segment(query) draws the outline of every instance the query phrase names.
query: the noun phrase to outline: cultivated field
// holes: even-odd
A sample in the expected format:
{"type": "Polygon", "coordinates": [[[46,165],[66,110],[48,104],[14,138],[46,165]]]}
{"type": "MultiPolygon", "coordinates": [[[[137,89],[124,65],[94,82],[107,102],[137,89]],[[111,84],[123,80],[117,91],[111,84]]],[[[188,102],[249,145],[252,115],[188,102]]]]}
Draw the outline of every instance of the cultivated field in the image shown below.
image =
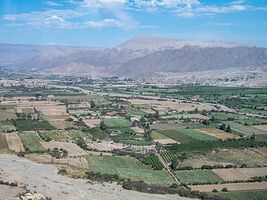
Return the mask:
{"type": "Polygon", "coordinates": [[[253,133],[256,134],[267,134],[267,132],[254,128],[250,126],[243,125],[235,122],[230,121],[226,121],[228,122],[225,122],[225,124],[230,125],[232,129],[233,132],[239,133],[244,135],[249,136],[253,135],[253,133]]]}
{"type": "Polygon", "coordinates": [[[49,120],[49,123],[54,127],[57,129],[62,130],[67,129],[74,128],[76,127],[69,122],[64,120],[49,120]]]}
{"type": "Polygon", "coordinates": [[[147,183],[150,184],[154,184],[168,186],[172,184],[173,183],[173,179],[168,174],[165,170],[153,170],[150,168],[144,165],[139,163],[135,160],[131,158],[127,157],[109,156],[88,156],[88,160],[90,167],[91,168],[93,172],[99,172],[103,174],[116,174],[120,176],[121,178],[130,179],[135,181],[139,181],[142,180],[147,183]]]}
{"type": "Polygon", "coordinates": [[[265,200],[267,196],[267,190],[252,190],[248,191],[238,191],[225,193],[225,192],[218,193],[218,195],[223,197],[226,198],[230,198],[232,200],[246,200],[244,199],[253,200],[265,200]]]}
{"type": "Polygon", "coordinates": [[[11,150],[17,152],[15,153],[20,152],[24,152],[25,150],[17,133],[7,133],[6,136],[7,141],[8,145],[8,148],[11,150]]]}
{"type": "Polygon", "coordinates": [[[0,121],[13,120],[17,119],[17,117],[16,113],[14,109],[9,109],[5,110],[0,110],[0,121]]]}
{"type": "Polygon", "coordinates": [[[6,136],[6,135],[1,133],[0,136],[0,149],[7,149],[8,147],[6,136]]]}
{"type": "Polygon", "coordinates": [[[216,190],[220,191],[224,188],[226,188],[230,191],[237,191],[256,190],[260,190],[267,189],[267,182],[255,182],[253,183],[234,183],[224,184],[206,185],[201,185],[191,186],[189,187],[193,190],[197,190],[201,192],[212,192],[213,189],[218,189],[216,190]]]}
{"type": "Polygon", "coordinates": [[[254,126],[251,126],[254,128],[262,131],[267,132],[267,125],[258,125],[254,126]]]}
{"type": "Polygon", "coordinates": [[[225,169],[213,169],[212,171],[218,175],[219,176],[226,181],[243,180],[248,180],[253,177],[258,176],[266,176],[267,174],[267,168],[265,167],[261,168],[243,168],[225,169]]]}
{"type": "Polygon", "coordinates": [[[176,141],[179,143],[189,143],[199,141],[211,141],[216,140],[218,139],[214,137],[200,132],[200,131],[193,129],[179,128],[174,129],[176,130],[158,130],[156,131],[163,135],[176,141]]]}
{"type": "Polygon", "coordinates": [[[218,176],[218,175],[213,172],[209,170],[183,170],[179,171],[175,171],[176,176],[179,180],[181,183],[188,184],[192,184],[199,183],[203,184],[208,183],[218,183],[224,180],[218,176]]]}
{"type": "Polygon", "coordinates": [[[234,134],[228,133],[218,129],[212,128],[199,128],[201,129],[196,129],[196,130],[208,135],[221,139],[235,139],[239,138],[239,136],[234,134]]]}
{"type": "Polygon", "coordinates": [[[45,148],[40,144],[41,140],[41,138],[36,134],[38,133],[30,131],[26,132],[27,131],[20,133],[19,132],[19,136],[23,145],[24,145],[25,150],[31,152],[36,153],[40,152],[44,152],[45,150],[45,148]]]}
{"type": "Polygon", "coordinates": [[[59,141],[63,141],[72,140],[76,138],[76,137],[80,137],[85,138],[89,136],[90,138],[90,135],[83,132],[79,130],[65,130],[67,131],[59,130],[54,130],[50,131],[42,131],[39,133],[40,135],[43,139],[48,138],[51,140],[59,141]]]}
{"type": "Polygon", "coordinates": [[[19,131],[25,131],[42,130],[51,130],[55,129],[48,121],[44,120],[25,120],[19,119],[14,122],[14,124],[19,131]]]}
{"type": "Polygon", "coordinates": [[[101,120],[102,119],[83,119],[83,122],[90,128],[94,128],[98,125],[100,124],[101,120]]]}
{"type": "Polygon", "coordinates": [[[67,142],[59,142],[55,141],[51,141],[49,142],[40,142],[42,146],[46,149],[48,149],[52,150],[54,148],[63,149],[68,151],[68,155],[72,157],[73,156],[77,156],[84,155],[88,154],[76,144],[67,142]]]}
{"type": "Polygon", "coordinates": [[[17,130],[16,129],[16,127],[14,126],[12,121],[0,121],[0,132],[9,132],[17,130]]]}
{"type": "Polygon", "coordinates": [[[128,101],[132,104],[141,106],[142,105],[152,107],[159,111],[166,110],[170,109],[175,110],[179,112],[186,111],[184,112],[193,111],[196,109],[201,110],[216,110],[216,108],[208,104],[196,103],[185,103],[181,102],[165,101],[150,100],[136,99],[129,99],[131,100],[126,100],[128,101]]]}
{"type": "Polygon", "coordinates": [[[108,128],[126,127],[130,127],[132,124],[132,122],[126,119],[122,118],[109,118],[111,119],[106,119],[104,120],[105,124],[108,128]]]}

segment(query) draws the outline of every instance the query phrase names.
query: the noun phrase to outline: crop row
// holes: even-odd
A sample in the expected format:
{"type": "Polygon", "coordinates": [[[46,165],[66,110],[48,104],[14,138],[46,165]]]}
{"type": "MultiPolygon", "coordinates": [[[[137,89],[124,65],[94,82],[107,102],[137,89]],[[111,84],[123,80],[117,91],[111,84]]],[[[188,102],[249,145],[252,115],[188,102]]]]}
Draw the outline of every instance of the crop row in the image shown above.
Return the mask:
{"type": "Polygon", "coordinates": [[[154,169],[159,170],[163,169],[164,167],[164,166],[156,155],[150,155],[145,157],[144,156],[143,162],[147,165],[151,165],[154,169]]]}

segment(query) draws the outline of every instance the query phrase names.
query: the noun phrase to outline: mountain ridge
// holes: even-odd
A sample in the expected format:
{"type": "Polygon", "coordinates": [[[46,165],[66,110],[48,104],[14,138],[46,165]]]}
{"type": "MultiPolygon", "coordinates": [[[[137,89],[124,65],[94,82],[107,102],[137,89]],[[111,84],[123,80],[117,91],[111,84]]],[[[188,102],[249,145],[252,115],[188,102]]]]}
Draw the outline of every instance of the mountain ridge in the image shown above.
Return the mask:
{"type": "Polygon", "coordinates": [[[217,41],[200,42],[167,38],[152,36],[137,36],[113,48],[97,48],[54,45],[34,45],[12,44],[0,44],[0,66],[3,66],[56,74],[61,74],[65,72],[69,74],[85,74],[100,73],[117,75],[122,76],[145,76],[151,74],[152,71],[159,72],[172,72],[206,70],[234,67],[249,68],[258,68],[266,70],[267,53],[266,49],[242,44],[217,41]]]}

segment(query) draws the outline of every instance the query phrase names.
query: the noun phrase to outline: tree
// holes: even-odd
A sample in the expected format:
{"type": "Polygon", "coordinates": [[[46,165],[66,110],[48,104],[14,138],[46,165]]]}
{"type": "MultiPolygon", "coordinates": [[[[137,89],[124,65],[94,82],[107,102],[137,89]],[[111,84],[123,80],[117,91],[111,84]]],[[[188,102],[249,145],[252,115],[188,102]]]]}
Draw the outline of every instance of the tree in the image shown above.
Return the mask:
{"type": "Polygon", "coordinates": [[[217,193],[219,191],[217,189],[213,189],[212,191],[213,193],[217,193]]]}
{"type": "Polygon", "coordinates": [[[96,106],[95,102],[92,100],[91,99],[90,104],[91,108],[95,108],[96,106]]]}
{"type": "Polygon", "coordinates": [[[102,120],[100,123],[100,129],[104,131],[105,129],[106,131],[106,126],[104,121],[102,120]]]}
{"type": "Polygon", "coordinates": [[[219,128],[221,130],[225,131],[226,127],[227,126],[223,123],[222,123],[219,128]]]}
{"type": "Polygon", "coordinates": [[[231,127],[230,126],[229,124],[226,128],[226,132],[227,132],[231,133],[232,131],[231,127]]]}
{"type": "Polygon", "coordinates": [[[228,192],[228,189],[225,187],[220,191],[224,192],[228,192]]]}
{"type": "Polygon", "coordinates": [[[176,158],[174,158],[171,163],[171,167],[174,171],[175,170],[177,169],[179,164],[179,160],[176,158]]]}

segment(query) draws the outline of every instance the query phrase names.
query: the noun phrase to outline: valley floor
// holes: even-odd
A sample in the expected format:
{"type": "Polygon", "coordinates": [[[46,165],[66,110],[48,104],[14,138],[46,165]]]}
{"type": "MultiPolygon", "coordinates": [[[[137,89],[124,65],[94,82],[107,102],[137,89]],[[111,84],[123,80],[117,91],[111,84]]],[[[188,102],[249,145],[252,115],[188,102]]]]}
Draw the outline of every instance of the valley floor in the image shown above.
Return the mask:
{"type": "MultiPolygon", "coordinates": [[[[77,179],[73,179],[59,175],[57,173],[57,168],[51,165],[39,164],[29,160],[12,155],[0,155],[0,179],[4,181],[13,182],[17,182],[26,186],[29,190],[38,192],[54,199],[59,200],[84,200],[88,199],[101,200],[117,200],[121,199],[126,200],[139,200],[137,199],[147,200],[151,199],[156,200],[176,200],[185,200],[190,198],[180,197],[176,195],[160,195],[141,193],[132,191],[124,190],[121,186],[114,184],[106,184],[104,185],[87,183],[87,180],[77,179]]],[[[7,186],[0,185],[0,192],[2,186],[5,187],[7,186]]]]}

